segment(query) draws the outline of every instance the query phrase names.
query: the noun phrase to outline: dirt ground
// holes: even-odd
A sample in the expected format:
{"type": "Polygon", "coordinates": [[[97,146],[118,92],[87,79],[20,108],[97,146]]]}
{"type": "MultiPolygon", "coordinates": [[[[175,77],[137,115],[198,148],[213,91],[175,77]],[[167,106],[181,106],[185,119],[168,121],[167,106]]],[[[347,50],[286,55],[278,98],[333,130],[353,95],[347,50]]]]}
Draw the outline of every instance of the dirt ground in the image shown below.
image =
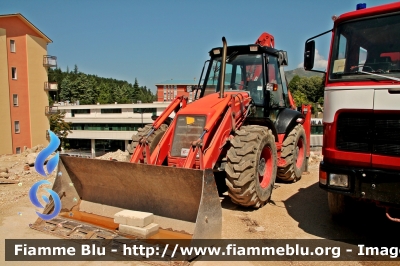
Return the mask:
{"type": "MultiPolygon", "coordinates": [[[[328,209],[326,193],[318,187],[318,163],[321,158],[319,150],[315,150],[309,165],[309,173],[304,175],[300,181],[291,184],[277,183],[272,196],[272,202],[260,209],[256,210],[239,207],[233,204],[227,196],[222,200],[223,222],[222,237],[226,239],[333,239],[344,242],[348,239],[370,240],[378,236],[384,236],[390,239],[399,239],[400,231],[400,225],[389,221],[385,218],[383,210],[367,205],[361,205],[358,211],[345,223],[332,222],[328,209]]],[[[5,239],[50,239],[52,236],[33,230],[28,226],[38,218],[35,211],[40,209],[35,208],[30,201],[28,195],[29,190],[34,183],[45,178],[36,173],[34,167],[26,167],[26,154],[20,155],[0,155],[0,168],[8,168],[8,178],[0,178],[0,265],[54,265],[54,262],[5,262],[5,239]]],[[[297,262],[219,262],[195,261],[190,264],[199,266],[206,265],[326,265],[385,265],[396,264],[393,262],[310,262],[303,261],[297,262]]],[[[55,262],[60,265],[149,265],[142,262],[55,262]]],[[[47,181],[54,182],[55,173],[47,177],[47,181]]]]}

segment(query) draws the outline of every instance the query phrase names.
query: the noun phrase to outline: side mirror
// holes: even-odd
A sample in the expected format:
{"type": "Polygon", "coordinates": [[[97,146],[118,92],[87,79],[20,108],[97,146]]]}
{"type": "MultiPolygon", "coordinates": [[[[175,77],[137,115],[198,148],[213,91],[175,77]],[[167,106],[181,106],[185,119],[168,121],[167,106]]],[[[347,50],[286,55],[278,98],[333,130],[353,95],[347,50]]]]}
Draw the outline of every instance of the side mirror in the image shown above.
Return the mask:
{"type": "Polygon", "coordinates": [[[310,70],[312,69],[314,64],[315,48],[315,41],[313,40],[305,43],[304,58],[304,69],[306,70],[310,70]]]}
{"type": "Polygon", "coordinates": [[[278,54],[278,59],[280,66],[288,66],[288,56],[286,51],[279,51],[278,54]]]}

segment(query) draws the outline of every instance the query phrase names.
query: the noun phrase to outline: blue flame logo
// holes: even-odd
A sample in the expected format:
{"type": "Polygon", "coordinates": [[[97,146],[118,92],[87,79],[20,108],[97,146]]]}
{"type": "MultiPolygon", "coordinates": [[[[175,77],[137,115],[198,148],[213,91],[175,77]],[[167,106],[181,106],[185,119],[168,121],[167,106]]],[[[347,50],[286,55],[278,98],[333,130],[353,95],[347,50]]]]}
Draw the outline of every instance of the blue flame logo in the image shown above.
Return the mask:
{"type": "MultiPolygon", "coordinates": [[[[47,176],[44,169],[45,160],[52,152],[56,150],[60,144],[60,140],[52,131],[48,130],[50,137],[50,142],[48,146],[39,153],[35,161],[35,170],[41,175],[45,177],[47,176]]],[[[44,188],[51,196],[53,200],[54,204],[54,209],[53,213],[49,214],[43,214],[36,212],[39,217],[44,220],[50,220],[57,216],[60,212],[61,208],[61,203],[60,198],[56,192],[50,189],[44,188]]],[[[44,208],[37,198],[37,193],[40,186],[46,184],[52,184],[46,180],[41,180],[32,186],[29,192],[29,196],[31,201],[33,205],[39,208],[44,208]]],[[[46,167],[47,169],[47,173],[49,174],[54,171],[57,166],[59,159],[59,153],[57,152],[55,156],[48,160],[46,167]]],[[[42,199],[48,204],[49,202],[49,198],[43,194],[42,199]]]]}
{"type": "MultiPolygon", "coordinates": [[[[59,197],[57,193],[54,191],[50,189],[45,188],[46,191],[52,196],[54,203],[54,209],[53,213],[49,214],[42,214],[36,211],[37,214],[41,219],[46,220],[50,220],[57,216],[60,212],[61,208],[61,202],[59,197]]],[[[30,190],[29,193],[30,201],[31,199],[32,204],[39,208],[44,208],[37,198],[37,192],[40,186],[44,184],[51,184],[49,181],[45,180],[41,180],[33,185],[30,190]]],[[[49,198],[43,194],[42,198],[46,203],[47,205],[49,202],[49,198]]]]}
{"type": "MultiPolygon", "coordinates": [[[[35,161],[35,170],[41,175],[45,177],[46,177],[46,174],[44,168],[44,164],[47,157],[54,151],[58,148],[60,144],[60,140],[59,139],[52,131],[48,130],[49,132],[50,138],[50,142],[48,146],[39,153],[35,161]]],[[[50,174],[56,167],[58,163],[59,157],[59,153],[57,152],[55,156],[48,161],[46,166],[48,174],[50,174]]]]}

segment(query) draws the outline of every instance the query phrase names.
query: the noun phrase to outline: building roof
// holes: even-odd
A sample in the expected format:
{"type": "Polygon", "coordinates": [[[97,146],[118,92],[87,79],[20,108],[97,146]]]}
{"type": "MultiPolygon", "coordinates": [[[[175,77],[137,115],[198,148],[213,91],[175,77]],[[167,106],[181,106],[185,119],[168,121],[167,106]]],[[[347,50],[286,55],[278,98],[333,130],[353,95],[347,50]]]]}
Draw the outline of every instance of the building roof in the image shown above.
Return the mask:
{"type": "Polygon", "coordinates": [[[191,80],[176,80],[170,79],[172,80],[169,80],[157,83],[154,85],[196,85],[198,84],[198,80],[193,79],[191,80]]]}
{"type": "Polygon", "coordinates": [[[70,104],[62,105],[54,105],[59,109],[65,110],[70,109],[113,109],[134,108],[165,108],[171,103],[169,102],[152,102],[154,103],[128,104],[111,104],[81,105],[74,105],[70,104]]]}
{"type": "Polygon", "coordinates": [[[19,18],[25,23],[39,35],[44,39],[45,39],[47,43],[52,43],[53,41],[48,37],[34,25],[20,13],[15,13],[17,14],[5,14],[1,15],[0,13],[0,18],[7,17],[17,17],[19,18]]]}

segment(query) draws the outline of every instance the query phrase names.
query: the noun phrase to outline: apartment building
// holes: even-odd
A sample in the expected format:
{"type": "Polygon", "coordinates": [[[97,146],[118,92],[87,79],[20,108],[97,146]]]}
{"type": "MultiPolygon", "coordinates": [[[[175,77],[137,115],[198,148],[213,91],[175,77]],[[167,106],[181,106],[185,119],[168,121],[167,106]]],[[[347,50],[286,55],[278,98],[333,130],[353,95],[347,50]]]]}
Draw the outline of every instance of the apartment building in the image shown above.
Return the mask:
{"type": "MultiPolygon", "coordinates": [[[[22,15],[23,14],[10,14],[0,15],[0,125],[0,134],[1,138],[0,145],[0,154],[7,154],[20,153],[26,147],[30,148],[39,144],[47,145],[46,134],[46,130],[49,129],[49,121],[45,114],[45,106],[48,105],[48,95],[49,85],[47,82],[47,68],[56,66],[56,58],[51,56],[47,55],[47,45],[53,41],[49,38],[22,15]]],[[[55,89],[53,84],[51,89],[55,89]]]]}
{"type": "Polygon", "coordinates": [[[194,80],[196,79],[190,80],[175,80],[171,79],[171,80],[164,81],[156,84],[157,90],[157,101],[160,102],[166,102],[171,101],[177,96],[183,96],[181,95],[188,97],[189,102],[194,100],[195,94],[196,92],[191,89],[198,85],[198,81],[194,80]]]}

